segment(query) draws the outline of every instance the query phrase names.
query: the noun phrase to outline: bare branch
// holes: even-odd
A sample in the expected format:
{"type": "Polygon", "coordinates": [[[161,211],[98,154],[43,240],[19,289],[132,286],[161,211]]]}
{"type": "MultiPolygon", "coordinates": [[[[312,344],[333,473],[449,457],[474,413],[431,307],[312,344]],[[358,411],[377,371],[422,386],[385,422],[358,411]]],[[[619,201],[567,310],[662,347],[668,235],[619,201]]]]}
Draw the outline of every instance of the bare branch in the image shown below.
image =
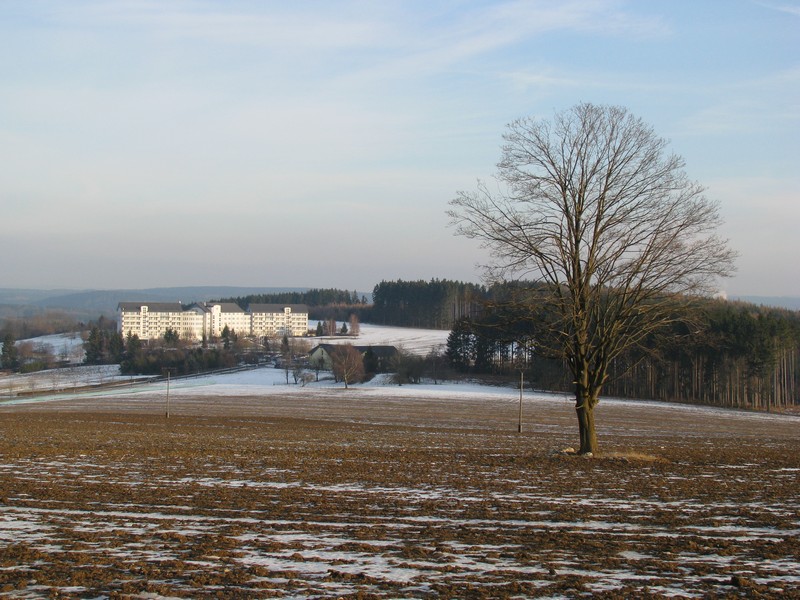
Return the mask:
{"type": "Polygon", "coordinates": [[[548,316],[550,341],[539,340],[540,347],[559,348],[576,376],[576,405],[593,407],[607,377],[608,366],[614,358],[675,318],[675,297],[702,295],[714,290],[717,279],[733,274],[736,255],[715,232],[720,223],[719,205],[705,197],[703,187],[686,177],[683,159],[667,152],[667,143],[625,108],[579,104],[548,121],[526,118],[510,123],[506,132],[494,190],[481,181],[475,192],[459,192],[450,204],[449,216],[457,234],[480,240],[492,257],[486,271],[494,280],[529,279],[546,284],[549,296],[541,301],[548,316]]]}

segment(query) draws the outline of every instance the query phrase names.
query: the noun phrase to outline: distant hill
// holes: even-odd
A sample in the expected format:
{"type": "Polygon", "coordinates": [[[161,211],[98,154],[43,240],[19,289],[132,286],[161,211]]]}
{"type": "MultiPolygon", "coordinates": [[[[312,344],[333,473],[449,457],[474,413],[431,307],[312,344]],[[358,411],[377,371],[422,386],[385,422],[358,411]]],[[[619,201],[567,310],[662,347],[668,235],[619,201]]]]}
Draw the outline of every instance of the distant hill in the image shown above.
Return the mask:
{"type": "MultiPolygon", "coordinates": [[[[144,301],[173,302],[180,301],[185,304],[227,298],[261,294],[271,294],[296,291],[308,291],[309,287],[248,287],[226,286],[189,286],[140,289],[94,290],[51,290],[0,288],[0,318],[27,318],[52,310],[64,312],[78,320],[88,321],[103,316],[115,318],[117,305],[120,301],[144,301]]],[[[731,296],[730,299],[761,305],[777,307],[792,310],[800,310],[800,297],[742,296],[731,296]]],[[[371,292],[363,294],[369,298],[372,296],[371,292]]]]}
{"type": "Polygon", "coordinates": [[[0,288],[0,304],[12,306],[24,306],[29,305],[52,296],[66,294],[74,292],[76,290],[49,290],[27,289],[5,288],[0,288]]]}
{"type": "Polygon", "coordinates": [[[235,297],[253,294],[267,294],[294,291],[305,291],[311,288],[240,287],[231,286],[192,286],[186,287],[104,290],[54,290],[0,289],[0,316],[27,316],[48,310],[62,311],[84,320],[95,319],[102,315],[114,318],[118,302],[125,301],[181,302],[185,304],[212,300],[225,297],[235,297]]]}

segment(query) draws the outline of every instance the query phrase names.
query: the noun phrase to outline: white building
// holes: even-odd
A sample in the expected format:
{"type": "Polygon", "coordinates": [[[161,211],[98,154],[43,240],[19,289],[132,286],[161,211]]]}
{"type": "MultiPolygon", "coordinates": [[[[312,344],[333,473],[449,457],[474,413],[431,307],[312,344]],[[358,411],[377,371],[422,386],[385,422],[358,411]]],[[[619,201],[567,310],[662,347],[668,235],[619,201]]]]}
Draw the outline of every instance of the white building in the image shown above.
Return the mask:
{"type": "Polygon", "coordinates": [[[226,327],[231,331],[244,336],[250,335],[251,329],[251,321],[250,314],[246,312],[236,303],[213,303],[200,305],[202,309],[206,311],[208,323],[204,330],[207,338],[215,338],[221,336],[226,327]]]}
{"type": "Polygon", "coordinates": [[[203,313],[193,310],[189,310],[180,303],[146,302],[120,302],[118,306],[118,331],[125,336],[131,333],[144,340],[162,337],[168,329],[175,330],[182,338],[194,338],[198,331],[202,338],[203,324],[203,313]]]}
{"type": "Polygon", "coordinates": [[[249,308],[252,320],[251,335],[258,336],[302,336],[308,333],[308,307],[304,305],[260,304],[252,304],[249,308]]]}
{"type": "Polygon", "coordinates": [[[147,302],[119,302],[118,307],[118,330],[124,337],[131,333],[143,340],[162,338],[168,329],[176,331],[182,339],[197,340],[219,338],[226,327],[241,336],[302,336],[308,333],[308,307],[304,305],[254,304],[245,310],[234,303],[202,303],[185,306],[179,302],[173,303],[147,302]]]}

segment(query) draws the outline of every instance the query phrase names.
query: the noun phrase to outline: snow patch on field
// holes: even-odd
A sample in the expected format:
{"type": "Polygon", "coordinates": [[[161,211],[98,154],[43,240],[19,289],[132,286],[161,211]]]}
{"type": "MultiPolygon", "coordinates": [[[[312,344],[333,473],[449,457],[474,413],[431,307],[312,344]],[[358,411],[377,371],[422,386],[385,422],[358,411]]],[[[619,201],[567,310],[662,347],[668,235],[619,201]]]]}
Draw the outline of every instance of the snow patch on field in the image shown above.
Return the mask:
{"type": "MultiPolygon", "coordinates": [[[[383,583],[408,592],[411,586],[453,585],[478,580],[474,585],[490,588],[492,579],[499,581],[511,574],[541,588],[550,584],[554,575],[580,578],[588,589],[595,592],[619,590],[632,583],[658,577],[660,594],[695,595],[703,578],[693,573],[710,567],[727,570],[734,564],[739,572],[757,573],[760,585],[794,585],[800,582],[800,562],[789,558],[766,560],[739,553],[720,555],[682,553],[669,559],[683,574],[625,567],[656,561],[652,552],[633,550],[619,552],[620,568],[587,569],[572,559],[553,553],[546,562],[529,563],[519,558],[525,547],[515,542],[496,544],[443,541],[435,547],[413,546],[410,542],[421,528],[468,533],[472,539],[493,539],[500,532],[517,532],[514,538],[524,539],[548,531],[567,530],[590,541],[606,535],[618,539],[635,536],[641,543],[648,538],[719,540],[723,544],[753,544],[797,538],[800,532],[796,529],[739,526],[666,528],[638,519],[638,507],[632,503],[633,515],[617,499],[596,495],[592,498],[593,512],[615,514],[614,519],[564,521],[559,518],[497,519],[461,518],[441,512],[417,516],[410,514],[432,499],[446,500],[453,506],[470,506],[487,500],[452,488],[369,488],[362,486],[307,486],[309,495],[322,491],[368,503],[373,494],[385,503],[406,505],[406,516],[396,515],[389,519],[376,515],[340,513],[337,520],[271,519],[252,509],[226,509],[221,515],[200,514],[189,507],[164,507],[165,511],[141,510],[135,504],[117,509],[76,510],[65,507],[36,507],[33,498],[24,499],[28,507],[0,505],[0,542],[26,545],[45,553],[70,552],[63,538],[64,528],[104,546],[116,540],[106,552],[123,562],[179,560],[181,544],[165,547],[165,541],[217,536],[234,540],[238,551],[233,561],[248,568],[259,567],[276,580],[305,579],[318,593],[323,590],[344,594],[365,588],[377,591],[383,583]],[[375,532],[373,537],[348,535],[350,531],[375,532]]],[[[154,481],[127,477],[129,485],[240,487],[255,484],[237,479],[205,478],[154,481]]],[[[683,513],[709,511],[709,507],[697,500],[678,503],[648,501],[647,512],[683,513]]],[[[27,463],[25,467],[34,477],[40,468],[49,476],[63,467],[62,461],[27,463]]],[[[93,464],[73,465],[71,476],[82,477],[93,472],[93,464]]],[[[220,569],[226,562],[210,554],[201,561],[206,567],[220,569]]],[[[539,498],[538,505],[556,508],[564,498],[539,498]]],[[[5,463],[0,471],[14,467],[5,463]]]]}
{"type": "MultiPolygon", "coordinates": [[[[261,369],[170,381],[170,398],[179,418],[163,419],[167,382],[145,383],[129,379],[124,387],[86,393],[68,392],[0,401],[7,417],[57,409],[84,426],[84,437],[67,435],[58,443],[52,436],[67,430],[61,421],[26,452],[18,439],[0,459],[0,482],[8,482],[0,499],[0,547],[22,550],[4,569],[31,582],[34,573],[55,562],[114,574],[113,586],[140,586],[130,597],[159,598],[220,591],[232,596],[265,590],[278,597],[325,597],[371,595],[384,598],[435,596],[571,597],[601,593],[694,597],[730,595],[733,575],[767,588],[766,596],[800,585],[800,566],[796,550],[800,534],[795,482],[798,471],[793,433],[799,418],[701,407],[605,399],[599,404],[608,438],[675,450],[672,462],[632,464],[545,453],[540,446],[563,443],[562,429],[575,427],[573,400],[567,395],[524,392],[525,430],[516,432],[519,390],[460,381],[397,386],[384,377],[347,389],[329,379],[303,386],[288,384],[281,369],[261,369]],[[706,462],[705,448],[721,442],[720,458],[743,436],[754,445],[729,462],[706,462]],[[147,588],[151,569],[161,569],[158,589],[147,588]],[[104,440],[97,418],[115,433],[104,440]],[[773,445],[785,444],[780,453],[762,454],[773,445]],[[77,439],[72,455],[62,448],[77,439]],[[126,438],[135,429],[141,438],[126,438]]],[[[18,595],[87,595],[86,587],[65,584],[47,587],[32,583],[18,595]]],[[[114,367],[75,369],[73,383],[120,377],[114,367]]],[[[11,440],[16,431],[10,424],[2,433],[11,440]]]]}

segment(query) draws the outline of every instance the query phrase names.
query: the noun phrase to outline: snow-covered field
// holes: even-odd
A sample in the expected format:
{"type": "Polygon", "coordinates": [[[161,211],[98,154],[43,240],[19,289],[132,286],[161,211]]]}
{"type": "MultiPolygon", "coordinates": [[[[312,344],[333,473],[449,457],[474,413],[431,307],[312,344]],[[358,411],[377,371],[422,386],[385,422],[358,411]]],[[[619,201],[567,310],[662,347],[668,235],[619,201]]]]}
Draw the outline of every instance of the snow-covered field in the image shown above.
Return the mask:
{"type": "MultiPolygon", "coordinates": [[[[85,386],[91,386],[126,379],[120,376],[118,366],[86,366],[74,365],[67,368],[26,374],[0,375],[0,400],[24,393],[50,391],[63,391],[85,386]]],[[[317,338],[307,338],[310,344],[324,343],[366,345],[392,345],[423,356],[434,349],[443,351],[449,331],[391,327],[361,324],[359,336],[344,336],[317,338]]],[[[54,356],[68,355],[73,356],[81,352],[82,339],[74,334],[63,334],[24,340],[32,343],[50,345],[54,356]]],[[[231,385],[251,386],[256,385],[270,386],[279,383],[279,374],[275,372],[259,372],[242,378],[239,384],[233,383],[236,379],[228,379],[231,385]]],[[[206,378],[200,381],[184,384],[197,388],[218,380],[206,378]]]]}
{"type": "MultiPolygon", "coordinates": [[[[68,360],[79,363],[83,356],[83,341],[81,337],[77,332],[70,333],[56,334],[20,340],[16,343],[25,343],[29,342],[35,346],[47,346],[53,356],[61,360],[68,360]]],[[[2,350],[3,344],[0,340],[0,350],[2,350]]]]}
{"type": "Polygon", "coordinates": [[[355,337],[309,338],[312,344],[317,342],[332,343],[350,343],[363,346],[374,345],[393,345],[415,354],[424,355],[435,349],[444,352],[449,332],[445,330],[436,330],[394,327],[369,324],[361,324],[359,335],[355,337]]]}
{"type": "MultiPolygon", "coordinates": [[[[0,377],[0,405],[40,404],[51,402],[79,404],[88,407],[106,403],[101,399],[108,398],[109,407],[121,397],[131,400],[138,398],[159,400],[166,396],[167,386],[165,381],[151,382],[147,379],[120,375],[118,365],[99,366],[78,366],[29,374],[0,377]],[[87,391],[84,387],[109,383],[125,384],[120,387],[87,391]],[[35,396],[28,396],[28,392],[38,392],[35,396]]],[[[344,393],[343,384],[334,382],[329,373],[321,372],[319,381],[296,385],[291,375],[287,386],[285,371],[278,368],[262,367],[240,372],[173,379],[170,383],[170,394],[174,402],[181,398],[205,403],[207,398],[221,397],[250,399],[291,395],[310,400],[329,398],[331,393],[344,393]]],[[[508,387],[484,385],[467,381],[428,381],[418,385],[398,385],[393,383],[390,376],[384,375],[362,384],[350,385],[351,392],[361,398],[382,402],[437,402],[446,398],[472,402],[496,401],[511,406],[518,406],[520,397],[514,381],[509,381],[508,387]]],[[[423,355],[446,342],[447,332],[440,331],[364,325],[356,343],[360,345],[397,345],[423,355]]],[[[636,407],[654,414],[678,414],[693,415],[700,421],[710,416],[737,421],[752,421],[780,419],[800,420],[796,417],[734,411],[709,407],[604,398],[600,406],[636,407]]],[[[524,390],[522,403],[531,410],[537,405],[562,407],[569,420],[573,417],[572,399],[568,394],[535,392],[524,390]]],[[[325,343],[352,343],[351,338],[325,338],[325,343]]]]}

